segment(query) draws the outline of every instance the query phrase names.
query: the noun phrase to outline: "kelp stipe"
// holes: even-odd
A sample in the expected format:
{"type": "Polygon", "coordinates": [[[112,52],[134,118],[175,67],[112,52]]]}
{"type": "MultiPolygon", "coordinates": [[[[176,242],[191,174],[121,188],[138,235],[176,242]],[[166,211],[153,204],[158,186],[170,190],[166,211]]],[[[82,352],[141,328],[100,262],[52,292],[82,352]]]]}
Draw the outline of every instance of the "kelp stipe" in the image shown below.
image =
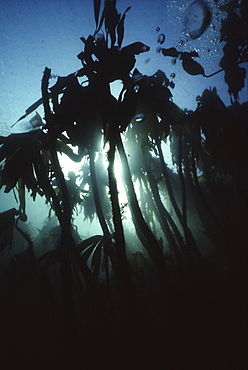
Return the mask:
{"type": "MultiPolygon", "coordinates": [[[[28,108],[21,119],[43,104],[46,123],[38,131],[1,138],[0,160],[5,162],[1,165],[1,183],[7,193],[17,186],[20,207],[19,211],[11,210],[7,230],[1,230],[1,250],[11,249],[14,224],[21,230],[15,219],[20,216],[25,220],[27,188],[35,200],[36,195],[44,195],[58,221],[59,234],[44,233],[53,246],[37,259],[33,253],[41,241],[23,233],[30,255],[29,260],[39,281],[43,281],[51,306],[58,309],[60,341],[66,366],[78,365],[93,368],[97,356],[102,366],[113,368],[126,367],[143,368],[143,361],[150,368],[163,366],[182,368],[186,363],[200,367],[205,359],[207,368],[224,367],[219,357],[209,355],[208,343],[218,351],[221,333],[226,331],[223,311],[227,310],[235,318],[235,309],[230,308],[229,290],[233,293],[239,303],[243,296],[235,291],[242,281],[244,253],[241,234],[245,226],[243,215],[248,215],[243,202],[247,194],[247,179],[243,178],[246,140],[245,104],[226,107],[218,95],[216,88],[206,90],[197,98],[198,106],[194,112],[181,110],[172,100],[173,84],[160,68],[150,77],[135,68],[136,57],[150,48],[138,41],[124,47],[124,22],[130,7],[121,15],[117,12],[115,0],[94,1],[95,33],[86,38],[82,37],[83,51],[78,55],[82,68],[64,77],[59,76],[53,86],[49,87],[50,68],[45,69],[42,81],[42,97],[28,108]],[[70,185],[83,196],[72,204],[69,185],[58,159],[58,152],[81,164],[81,175],[70,185]],[[48,281],[44,277],[54,265],[60,266],[60,282],[63,304],[57,302],[48,281]],[[100,232],[81,238],[77,231],[78,222],[85,227],[84,220],[99,222],[100,232]],[[110,84],[120,79],[123,85],[117,99],[111,93],[110,84]],[[165,142],[169,148],[173,167],[169,167],[164,148],[165,142]],[[125,188],[126,197],[122,204],[120,184],[125,188]],[[80,210],[77,224],[74,218],[77,204],[80,210]]],[[[193,59],[199,55],[194,51],[180,54],[184,70],[191,75],[205,74],[203,67],[193,59]]],[[[242,82],[240,78],[235,86],[229,84],[230,93],[236,101],[242,82]]],[[[179,52],[174,48],[162,49],[163,56],[179,57],[179,52]]],[[[245,61],[243,48],[237,64],[245,61]]],[[[227,349],[221,347],[228,355],[230,348],[225,340],[227,349]]],[[[159,43],[165,42],[161,35],[159,43]]],[[[230,334],[227,341],[232,343],[230,334]]]]}

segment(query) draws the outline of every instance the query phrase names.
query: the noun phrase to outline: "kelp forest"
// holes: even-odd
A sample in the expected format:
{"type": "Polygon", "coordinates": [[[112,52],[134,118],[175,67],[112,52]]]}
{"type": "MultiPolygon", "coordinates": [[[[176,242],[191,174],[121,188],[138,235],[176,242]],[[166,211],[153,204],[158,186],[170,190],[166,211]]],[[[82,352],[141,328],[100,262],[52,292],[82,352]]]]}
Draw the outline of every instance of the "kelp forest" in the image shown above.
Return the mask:
{"type": "Polygon", "coordinates": [[[215,369],[244,369],[246,329],[245,310],[246,293],[247,203],[247,102],[239,104],[239,93],[244,86],[246,70],[241,64],[247,61],[247,1],[231,1],[220,10],[227,12],[220,29],[223,53],[219,64],[220,70],[207,77],[196,51],[180,52],[175,48],[161,48],[161,60],[176,59],[182,61],[182,73],[205,76],[211,85],[211,76],[221,72],[228,87],[230,106],[224,105],[215,86],[205,90],[200,97],[196,91],[197,107],[194,111],[182,109],[173,102],[173,81],[160,69],[150,76],[137,69],[136,62],[140,54],[149,51],[150,47],[137,40],[128,45],[123,45],[126,18],[132,10],[129,6],[123,14],[119,14],[114,0],[94,1],[95,34],[82,38],[82,52],[77,56],[80,69],[66,76],[58,76],[55,83],[51,69],[45,68],[41,83],[41,98],[28,107],[20,120],[42,107],[45,113],[35,130],[0,137],[0,187],[4,193],[12,192],[18,205],[0,214],[0,251],[9,250],[11,257],[9,265],[2,275],[0,291],[1,353],[3,369],[215,369]],[[26,208],[27,197],[44,199],[49,211],[39,235],[35,237],[24,227],[30,218],[26,208]],[[64,173],[59,158],[61,153],[81,165],[81,172],[64,173]],[[78,220],[98,223],[100,232],[83,237],[79,231],[78,220]],[[118,97],[112,96],[110,84],[119,80],[121,87],[118,97]],[[14,239],[22,246],[16,254],[14,239]]]}

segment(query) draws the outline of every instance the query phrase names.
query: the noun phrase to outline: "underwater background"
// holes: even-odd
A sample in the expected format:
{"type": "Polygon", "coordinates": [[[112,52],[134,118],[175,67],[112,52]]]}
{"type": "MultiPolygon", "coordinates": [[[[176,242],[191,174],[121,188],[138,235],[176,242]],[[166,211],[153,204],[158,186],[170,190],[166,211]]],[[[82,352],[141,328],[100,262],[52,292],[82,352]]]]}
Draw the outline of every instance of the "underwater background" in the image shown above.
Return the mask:
{"type": "Polygon", "coordinates": [[[247,365],[245,350],[247,342],[247,113],[247,0],[147,1],[5,1],[0,1],[0,187],[0,351],[3,369],[99,369],[107,367],[111,369],[245,369],[247,365]]]}

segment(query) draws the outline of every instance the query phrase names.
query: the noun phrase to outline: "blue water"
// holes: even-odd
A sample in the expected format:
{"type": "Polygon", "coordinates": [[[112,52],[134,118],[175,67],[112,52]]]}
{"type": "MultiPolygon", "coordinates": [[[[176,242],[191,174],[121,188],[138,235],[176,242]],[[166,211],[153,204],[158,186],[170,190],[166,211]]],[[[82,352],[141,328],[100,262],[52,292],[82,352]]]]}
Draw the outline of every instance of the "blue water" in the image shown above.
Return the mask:
{"type": "MultiPolygon", "coordinates": [[[[113,229],[110,207],[105,204],[104,216],[110,225],[111,239],[104,239],[98,219],[94,218],[93,195],[88,154],[79,164],[59,157],[66,178],[72,169],[78,174],[77,185],[82,184],[83,207],[73,214],[74,236],[78,248],[83,248],[81,242],[91,238],[97,239],[86,252],[92,253],[87,261],[92,272],[99,261],[99,291],[84,286],[89,281],[79,273],[79,265],[73,264],[74,297],[62,301],[62,290],[71,284],[64,277],[60,286],[60,266],[63,276],[63,264],[58,264],[60,229],[50,205],[38,194],[34,203],[30,193],[26,192],[26,211],[28,219],[19,226],[33,240],[35,259],[27,248],[27,240],[14,231],[13,247],[11,251],[5,247],[0,254],[0,368],[4,370],[22,368],[40,370],[151,369],[243,369],[245,307],[245,218],[242,213],[246,191],[244,163],[245,159],[245,121],[242,117],[228,111],[211,110],[217,101],[214,97],[209,114],[206,108],[181,117],[189,117],[180,140],[188,146],[187,135],[188,123],[199,123],[204,135],[197,137],[209,139],[209,147],[202,144],[204,151],[195,167],[198,186],[202,192],[197,193],[196,186],[186,188],[187,223],[197,243],[202,257],[199,262],[192,241],[183,229],[184,223],[174,212],[173,197],[168,193],[168,183],[171,183],[176,200],[183,209],[183,183],[178,174],[179,129],[172,118],[171,142],[163,143],[161,151],[170,170],[167,184],[163,180],[156,147],[147,161],[151,161],[152,169],[166,213],[154,205],[149,170],[143,163],[143,134],[140,146],[136,144],[135,129],[129,132],[129,139],[122,137],[133,177],[135,191],[154,238],[143,227],[134,229],[129,201],[121,174],[124,161],[115,161],[114,170],[117,181],[120,210],[126,242],[129,271],[138,299],[125,301],[124,297],[133,298],[132,292],[126,289],[122,298],[118,272],[111,274],[108,289],[106,272],[111,263],[97,256],[104,241],[110,250],[118,246],[111,243],[119,236],[113,229]],[[149,258],[149,250],[157,247],[165,252],[153,267],[149,258]],[[166,225],[160,215],[176,224],[171,230],[179,233],[179,239],[165,235],[166,225]],[[166,263],[166,274],[158,275],[154,267],[159,266],[164,256],[166,263]],[[75,321],[68,315],[66,303],[75,304],[75,321]],[[182,232],[188,245],[180,244],[182,232]],[[180,249],[170,244],[175,239],[180,249]],[[205,158],[207,171],[200,161],[205,158]],[[42,259],[48,251],[50,260],[42,259]],[[4,359],[9,366],[2,368],[4,359]],[[48,219],[49,209],[53,217],[48,219]]],[[[41,80],[46,67],[51,68],[50,86],[54,85],[58,76],[66,76],[82,67],[77,55],[85,48],[80,38],[95,34],[93,0],[52,0],[48,1],[14,0],[0,0],[0,136],[32,130],[28,120],[11,127],[25,112],[27,108],[41,97],[41,80]]],[[[223,71],[210,78],[190,75],[183,70],[180,58],[165,57],[159,48],[174,48],[181,53],[198,52],[198,61],[208,76],[218,70],[224,44],[219,42],[221,21],[226,12],[218,11],[215,0],[207,1],[213,16],[211,22],[196,39],[188,40],[185,31],[185,16],[192,0],[117,0],[118,12],[123,13],[131,5],[126,15],[123,47],[137,41],[149,46],[149,51],[136,56],[136,67],[144,75],[152,75],[158,70],[164,71],[169,81],[173,100],[180,108],[195,111],[204,90],[215,87],[224,104],[230,106],[230,98],[223,71]]],[[[108,143],[96,161],[96,175],[102,204],[112,196],[108,181],[108,143]]],[[[12,191],[4,193],[6,182],[0,191],[0,213],[19,206],[12,191]]],[[[182,159],[187,187],[192,181],[193,170],[189,168],[196,161],[191,150],[182,159]]],[[[143,121],[146,103],[131,121],[130,128],[143,121]]],[[[239,103],[247,101],[247,78],[239,96],[239,103]]],[[[111,92],[117,97],[122,87],[118,81],[111,84],[111,92]]],[[[149,108],[144,131],[149,130],[149,108]]],[[[20,159],[18,151],[18,146],[11,157],[20,159]]],[[[59,202],[57,182],[52,181],[59,202]]],[[[43,105],[36,110],[44,118],[43,105]]],[[[12,151],[12,139],[26,135],[12,136],[9,142],[12,151]]],[[[138,93],[140,87],[138,82],[133,89],[138,93]]],[[[1,230],[1,243],[6,230],[1,230]]],[[[201,18],[195,23],[201,27],[201,18]]],[[[199,11],[194,7],[194,17],[199,11]]],[[[217,1],[225,5],[225,0],[217,1]]]]}
{"type": "MultiPolygon", "coordinates": [[[[26,108],[41,96],[40,87],[42,74],[46,66],[52,69],[52,74],[64,76],[80,68],[80,62],[76,56],[82,51],[83,47],[80,36],[86,37],[94,32],[95,26],[94,21],[93,2],[89,0],[62,1],[5,1],[1,0],[0,5],[0,32],[1,36],[0,69],[0,119],[2,124],[11,125],[22,115],[26,108]]],[[[196,60],[202,64],[207,75],[219,69],[218,64],[222,55],[222,46],[219,42],[219,35],[220,19],[224,16],[224,12],[217,11],[213,1],[209,3],[213,14],[212,22],[204,34],[198,39],[189,41],[184,45],[178,45],[186,39],[184,32],[184,17],[191,1],[173,0],[166,1],[158,0],[141,2],[128,0],[118,0],[117,5],[118,9],[122,14],[128,6],[133,6],[127,14],[125,22],[125,37],[123,42],[124,46],[132,42],[140,41],[150,46],[150,51],[137,56],[137,66],[143,74],[151,75],[158,69],[163,70],[168,77],[175,72],[175,87],[172,91],[174,102],[182,108],[194,110],[197,104],[195,99],[197,95],[201,95],[204,89],[216,86],[221,99],[228,105],[230,104],[228,88],[224,81],[224,76],[223,72],[209,79],[199,76],[190,76],[182,70],[181,62],[175,65],[171,65],[171,58],[166,58],[160,53],[155,53],[158,46],[166,48],[174,47],[182,51],[189,51],[196,50],[200,57],[196,60]],[[158,34],[155,30],[159,27],[165,38],[165,42],[161,46],[157,42],[158,34]]],[[[240,102],[247,100],[247,83],[240,94],[240,102]]]]}

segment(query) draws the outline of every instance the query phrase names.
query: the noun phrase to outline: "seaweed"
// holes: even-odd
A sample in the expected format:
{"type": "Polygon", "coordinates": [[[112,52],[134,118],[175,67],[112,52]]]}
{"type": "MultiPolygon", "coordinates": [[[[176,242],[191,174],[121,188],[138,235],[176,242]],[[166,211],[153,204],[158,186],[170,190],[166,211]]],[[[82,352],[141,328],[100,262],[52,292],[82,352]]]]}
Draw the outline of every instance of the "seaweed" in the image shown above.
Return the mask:
{"type": "MultiPolygon", "coordinates": [[[[137,41],[123,47],[125,18],[130,6],[122,14],[118,13],[115,1],[107,0],[103,3],[94,0],[95,34],[80,38],[85,48],[78,56],[83,67],[67,76],[59,76],[53,86],[49,87],[50,69],[45,67],[41,87],[42,97],[29,107],[21,119],[43,104],[45,124],[36,131],[0,138],[1,185],[6,193],[17,188],[19,197],[19,210],[12,210],[0,215],[6,225],[6,230],[1,230],[1,250],[11,249],[14,224],[27,242],[30,259],[37,277],[45,284],[44,273],[59,263],[60,273],[60,287],[63,299],[63,331],[68,352],[65,356],[68,365],[75,352],[82,362],[83,358],[73,346],[83,335],[79,328],[78,307],[94,321],[94,332],[102,346],[104,355],[107,347],[113,346],[119,355],[127,354],[126,365],[135,364],[130,348],[139,342],[148,347],[158,356],[156,349],[142,337],[143,326],[148,327],[153,340],[158,343],[157,334],[161,329],[166,338],[166,356],[159,353],[160,357],[174,363],[174,326],[179,331],[183,322],[181,308],[189,298],[188,319],[192,310],[203,309],[198,301],[195,309],[195,295],[199,294],[198,275],[203,285],[202,297],[212,293],[205,286],[205,279],[211,278],[215,282],[215,275],[231,279],[244,255],[240,235],[247,212],[243,201],[247,196],[247,177],[243,176],[246,142],[245,106],[236,106],[244,75],[242,71],[235,83],[227,78],[230,65],[224,63],[229,46],[242,46],[242,53],[231,63],[237,65],[246,61],[244,39],[231,40],[226,27],[235,15],[230,9],[222,30],[223,40],[227,42],[220,66],[225,70],[225,78],[235,102],[229,108],[222,102],[215,88],[206,89],[198,99],[197,109],[193,112],[181,110],[172,100],[171,83],[164,72],[159,70],[149,77],[135,68],[136,56],[149,50],[149,46],[137,41]],[[16,224],[21,219],[26,222],[26,188],[35,201],[37,194],[45,197],[58,221],[60,233],[47,233],[54,247],[36,259],[34,252],[36,243],[16,224]],[[77,240],[73,223],[77,206],[81,207],[78,214],[82,219],[82,209],[86,219],[99,221],[102,233],[77,240]],[[83,160],[80,186],[76,184],[77,174],[71,173],[67,181],[58,160],[58,153],[63,153],[78,164],[83,160]],[[207,260],[199,229],[211,243],[217,256],[215,262],[207,260]],[[127,203],[123,204],[120,199],[119,182],[114,164],[119,158],[121,179],[126,192],[127,203]],[[111,95],[110,83],[119,79],[123,85],[118,97],[111,95]],[[170,168],[162,146],[169,143],[174,169],[170,168]],[[128,209],[133,229],[129,238],[125,219],[128,209]],[[151,308],[153,317],[151,327],[146,323],[151,308]],[[178,288],[181,294],[179,303],[175,293],[178,288]],[[84,77],[87,83],[79,84],[79,77],[84,77]],[[132,330],[134,334],[130,345],[127,344],[132,330]],[[234,253],[238,256],[233,262],[231,257],[234,253]]],[[[192,58],[200,57],[195,51],[181,53],[174,48],[162,49],[162,55],[181,59],[184,70],[191,75],[205,75],[203,67],[192,58]]],[[[51,298],[51,287],[46,288],[51,298]]]]}

